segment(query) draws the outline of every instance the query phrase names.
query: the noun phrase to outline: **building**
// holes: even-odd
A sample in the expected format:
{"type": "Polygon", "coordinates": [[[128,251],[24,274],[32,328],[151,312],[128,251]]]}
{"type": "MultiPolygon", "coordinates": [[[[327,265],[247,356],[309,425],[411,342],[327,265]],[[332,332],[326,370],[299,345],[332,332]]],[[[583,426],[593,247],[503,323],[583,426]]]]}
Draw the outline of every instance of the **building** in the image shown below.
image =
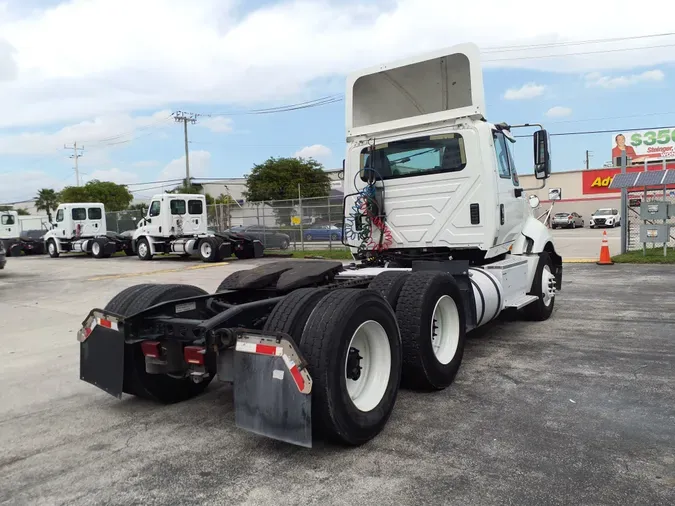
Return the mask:
{"type": "MultiPolygon", "coordinates": [[[[614,167],[608,168],[554,172],[546,182],[546,187],[539,190],[531,190],[526,193],[530,195],[535,195],[541,200],[542,212],[549,207],[554,201],[551,197],[559,195],[561,199],[555,200],[554,207],[554,212],[576,212],[585,218],[586,224],[594,211],[600,208],[612,208],[619,209],[621,201],[621,191],[608,188],[615,175],[621,172],[621,168],[614,167]]],[[[534,174],[519,175],[521,187],[527,189],[541,187],[541,181],[535,179],[534,174]]],[[[663,170],[663,162],[649,164],[649,170],[663,170]]],[[[644,171],[644,164],[628,167],[628,172],[639,171],[644,171]]],[[[675,197],[675,186],[667,190],[670,197],[675,197]]],[[[675,163],[669,163],[667,169],[675,169],[675,163]]]]}

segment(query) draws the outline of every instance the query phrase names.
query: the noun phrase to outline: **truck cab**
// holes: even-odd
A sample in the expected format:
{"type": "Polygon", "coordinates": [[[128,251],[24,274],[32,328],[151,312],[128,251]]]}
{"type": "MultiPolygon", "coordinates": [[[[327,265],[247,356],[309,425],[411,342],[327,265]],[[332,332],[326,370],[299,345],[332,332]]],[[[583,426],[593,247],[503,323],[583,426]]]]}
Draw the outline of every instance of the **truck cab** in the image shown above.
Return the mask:
{"type": "MultiPolygon", "coordinates": [[[[443,258],[466,258],[478,264],[502,258],[509,252],[542,251],[547,248],[554,254],[553,241],[546,227],[533,217],[525,189],[521,184],[512,151],[515,140],[509,125],[487,122],[478,47],[472,44],[464,44],[431,54],[383,65],[356,73],[349,78],[347,88],[347,157],[345,163],[345,236],[353,238],[350,245],[356,257],[365,248],[358,243],[366,236],[357,230],[361,219],[354,210],[363,204],[365,189],[369,182],[375,206],[384,219],[385,227],[370,234],[370,244],[387,250],[390,257],[401,257],[421,254],[443,258]]],[[[551,174],[547,132],[541,128],[534,133],[535,173],[538,180],[545,180],[551,174]]]]}
{"type": "Polygon", "coordinates": [[[146,236],[165,238],[195,236],[207,233],[207,213],[205,196],[198,194],[172,194],[167,193],[153,196],[146,216],[140,221],[134,234],[135,242],[139,237],[146,236]]]}

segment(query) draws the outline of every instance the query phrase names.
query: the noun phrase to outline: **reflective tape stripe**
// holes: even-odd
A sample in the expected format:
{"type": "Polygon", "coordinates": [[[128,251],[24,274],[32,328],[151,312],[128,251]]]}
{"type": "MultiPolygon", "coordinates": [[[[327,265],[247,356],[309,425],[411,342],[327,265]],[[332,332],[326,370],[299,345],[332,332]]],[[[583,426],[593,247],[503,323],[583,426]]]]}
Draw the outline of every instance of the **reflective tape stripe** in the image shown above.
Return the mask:
{"type": "Polygon", "coordinates": [[[283,356],[283,348],[279,346],[260,344],[238,341],[236,345],[236,351],[258,354],[268,355],[273,356],[283,356]]]}
{"type": "Polygon", "coordinates": [[[302,392],[305,386],[305,382],[297,366],[293,360],[289,358],[285,353],[283,359],[297,386],[300,392],[302,392]]]}

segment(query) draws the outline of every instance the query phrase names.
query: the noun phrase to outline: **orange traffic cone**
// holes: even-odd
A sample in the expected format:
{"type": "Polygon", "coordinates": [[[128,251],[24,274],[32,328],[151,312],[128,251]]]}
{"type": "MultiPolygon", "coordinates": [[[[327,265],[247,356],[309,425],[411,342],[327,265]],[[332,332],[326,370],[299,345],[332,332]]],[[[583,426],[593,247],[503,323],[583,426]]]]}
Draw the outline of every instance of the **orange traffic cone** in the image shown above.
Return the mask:
{"type": "Polygon", "coordinates": [[[603,231],[603,236],[601,248],[600,253],[600,257],[598,262],[595,262],[599,265],[612,265],[615,263],[611,259],[608,243],[606,231],[603,231]]]}

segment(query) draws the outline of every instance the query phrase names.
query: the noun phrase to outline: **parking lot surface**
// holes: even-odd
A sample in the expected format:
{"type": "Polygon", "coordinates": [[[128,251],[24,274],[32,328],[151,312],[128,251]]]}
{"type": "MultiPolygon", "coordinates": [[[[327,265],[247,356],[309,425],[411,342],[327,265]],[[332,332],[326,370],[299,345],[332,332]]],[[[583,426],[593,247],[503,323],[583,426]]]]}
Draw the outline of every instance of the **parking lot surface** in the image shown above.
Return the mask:
{"type": "Polygon", "coordinates": [[[675,499],[675,269],[662,266],[627,266],[565,265],[563,290],[558,296],[553,317],[545,323],[500,320],[470,337],[456,382],[446,391],[427,393],[402,391],[387,427],[376,439],[360,448],[349,449],[318,443],[310,450],[258,437],[235,428],[231,387],[213,382],[204,395],[179,405],[163,406],[126,396],[120,401],[79,380],[79,349],[75,332],[91,308],[104,306],[113,295],[129,285],[148,282],[190,283],[212,291],[228,273],[265,261],[235,261],[216,266],[173,260],[141,262],[134,258],[41,258],[12,258],[0,276],[0,449],[0,504],[23,505],[137,504],[190,505],[374,504],[543,505],[611,504],[674,505],[675,499]]]}

